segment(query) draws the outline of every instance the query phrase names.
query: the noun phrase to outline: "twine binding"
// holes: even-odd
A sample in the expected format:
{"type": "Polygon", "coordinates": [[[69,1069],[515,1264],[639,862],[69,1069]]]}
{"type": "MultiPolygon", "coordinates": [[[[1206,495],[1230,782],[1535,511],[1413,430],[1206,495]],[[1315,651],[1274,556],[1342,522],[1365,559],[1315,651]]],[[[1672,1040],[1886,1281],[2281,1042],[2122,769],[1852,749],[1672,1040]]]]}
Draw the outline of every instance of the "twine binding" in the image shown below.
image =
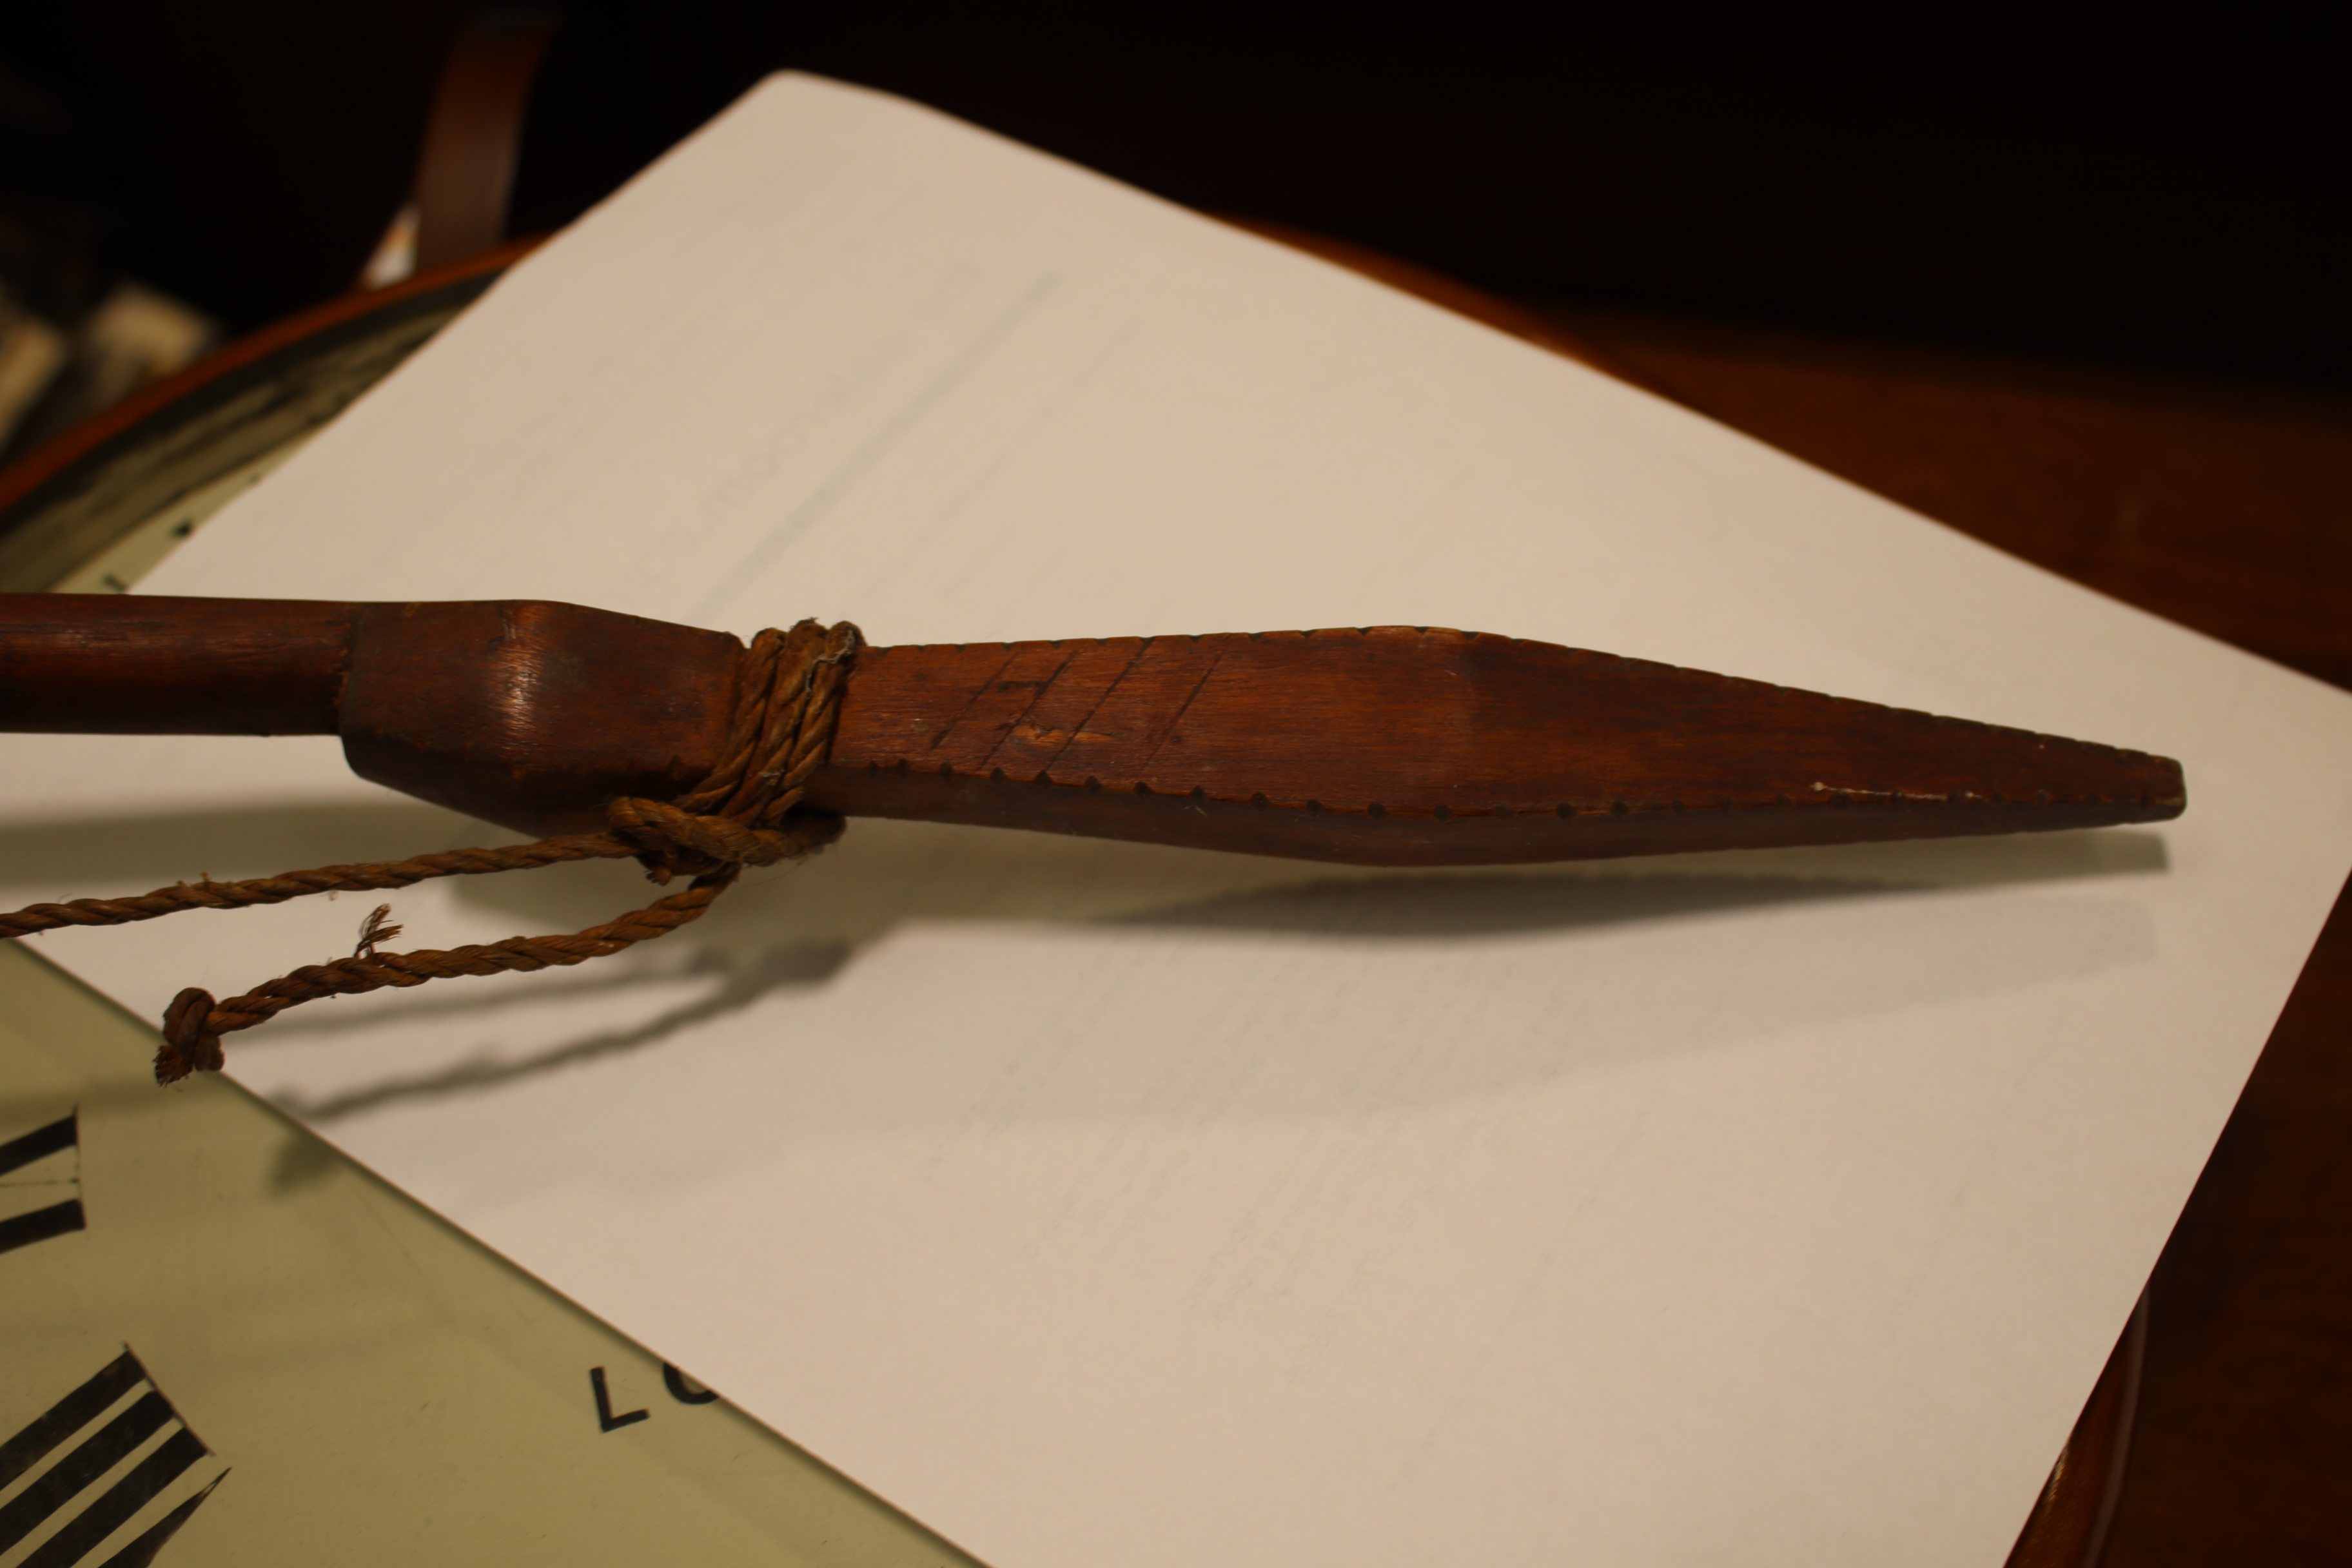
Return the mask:
{"type": "Polygon", "coordinates": [[[194,909],[230,909],[277,903],[319,892],[388,890],[444,876],[483,875],[582,859],[635,858],[658,886],[688,876],[687,889],[585,931],[411,952],[378,952],[375,944],[399,934],[383,907],[370,917],[353,956],[302,967],[223,1003],[198,987],[182,990],[167,1010],[154,1068],[159,1084],[223,1067],[222,1035],[258,1026],[300,1002],[460,975],[481,975],[577,964],[661,936],[699,918],[746,868],[805,858],[840,836],[841,818],[801,805],[807,781],[827,756],[850,662],[863,638],[850,622],[825,627],[805,619],[787,631],[770,628],[751,640],[721,762],[701,784],[672,803],[625,796],[608,804],[605,829],[491,848],[464,848],[393,862],[320,868],[238,882],[185,881],[133,898],[37,904],[0,917],[0,939],[68,926],[123,924],[194,909]]]}

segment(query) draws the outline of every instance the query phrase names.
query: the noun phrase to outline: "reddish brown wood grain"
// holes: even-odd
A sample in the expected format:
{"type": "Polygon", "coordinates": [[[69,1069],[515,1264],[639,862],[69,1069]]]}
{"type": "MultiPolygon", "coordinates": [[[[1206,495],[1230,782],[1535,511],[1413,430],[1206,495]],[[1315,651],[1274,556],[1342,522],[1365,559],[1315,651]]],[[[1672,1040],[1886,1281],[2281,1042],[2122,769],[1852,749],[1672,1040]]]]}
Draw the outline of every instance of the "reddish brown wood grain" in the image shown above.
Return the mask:
{"type": "Polygon", "coordinates": [[[358,605],[351,660],[338,711],[347,761],[361,777],[530,833],[591,830],[604,824],[605,803],[621,795],[668,799],[688,791],[713,769],[724,745],[743,647],[733,636],[572,605],[532,600],[358,605]]]}
{"type": "Polygon", "coordinates": [[[0,728],[20,732],[291,734],[337,732],[339,698],[359,606],[349,604],[304,601],[202,600],[156,596],[0,595],[0,728]]]}
{"type": "Polygon", "coordinates": [[[2178,764],[2141,753],[1489,634],[1392,626],[1303,632],[867,649],[849,687],[829,769],[812,784],[811,802],[847,813],[979,823],[1374,864],[1477,864],[1595,858],[1689,849],[2010,832],[2158,820],[2178,815],[2186,798],[2178,764]]]}
{"type": "MultiPolygon", "coordinates": [[[[829,763],[810,783],[807,804],[847,816],[907,816],[1386,866],[1514,863],[1713,848],[2047,830],[2168,819],[2186,804],[2179,764],[2143,753],[1490,634],[1388,627],[865,649],[850,670],[829,763]]],[[[742,646],[730,636],[565,605],[529,601],[356,605],[52,595],[0,596],[0,729],[172,732],[340,732],[361,776],[519,830],[551,834],[596,826],[611,798],[678,796],[717,765],[735,697],[742,646]]]]}

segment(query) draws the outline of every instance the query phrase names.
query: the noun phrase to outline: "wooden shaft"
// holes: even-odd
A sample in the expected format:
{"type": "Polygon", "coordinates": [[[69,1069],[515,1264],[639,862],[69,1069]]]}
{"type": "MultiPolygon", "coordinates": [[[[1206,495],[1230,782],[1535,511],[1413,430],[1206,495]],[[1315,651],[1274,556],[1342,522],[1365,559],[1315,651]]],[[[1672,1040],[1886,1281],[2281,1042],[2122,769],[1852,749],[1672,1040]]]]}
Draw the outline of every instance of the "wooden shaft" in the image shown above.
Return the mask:
{"type": "Polygon", "coordinates": [[[329,602],[176,598],[131,595],[0,594],[0,730],[18,732],[247,734],[337,733],[337,707],[359,605],[329,602]]]}
{"type": "MultiPolygon", "coordinates": [[[[2166,820],[2186,805],[2179,764],[2160,756],[1497,636],[1407,626],[1317,631],[866,648],[851,668],[827,763],[809,783],[806,804],[840,814],[950,821],[1390,866],[1508,863],[1698,849],[2003,833],[2166,820]]],[[[109,732],[339,732],[356,773],[478,817],[536,835],[593,828],[614,796],[677,797],[714,768],[724,746],[744,649],[734,637],[575,606],[531,601],[357,605],[72,595],[0,595],[0,729],[109,732]]]]}

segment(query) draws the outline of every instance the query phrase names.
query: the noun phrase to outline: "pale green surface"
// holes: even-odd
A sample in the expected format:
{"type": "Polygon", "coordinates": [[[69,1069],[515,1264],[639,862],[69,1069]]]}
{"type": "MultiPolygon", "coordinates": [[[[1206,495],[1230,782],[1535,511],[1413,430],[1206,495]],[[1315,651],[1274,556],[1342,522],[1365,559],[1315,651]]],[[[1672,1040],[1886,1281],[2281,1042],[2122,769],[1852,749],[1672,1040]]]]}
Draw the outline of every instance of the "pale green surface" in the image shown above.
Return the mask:
{"type": "MultiPolygon", "coordinates": [[[[680,1403],[665,1390],[660,1361],[436,1219],[230,1082],[207,1076],[163,1090],[148,1076],[154,1032],[16,943],[0,944],[0,1142],[79,1110],[79,1184],[89,1228],[0,1254],[0,1441],[129,1346],[212,1455],[86,1558],[94,1564],[224,1470],[226,1478],[161,1553],[165,1568],[216,1563],[939,1564],[970,1561],[730,1407],[680,1403]],[[603,1366],[615,1411],[648,1410],[647,1420],[601,1432],[587,1371],[603,1366]]],[[[67,1152],[0,1178],[0,1218],[41,1206],[74,1190],[77,1157],[67,1152]]],[[[60,1521],[56,1519],[0,1560],[18,1563],[60,1521]]],[[[154,1445],[151,1441],[82,1495],[89,1498],[154,1445]]],[[[38,1470],[0,1491],[0,1507],[36,1481],[38,1470]]]]}
{"type": "Polygon", "coordinates": [[[193,490],[132,525],[105,549],[61,580],[50,585],[48,591],[69,593],[125,593],[178,547],[220,509],[275,470],[310,441],[308,433],[270,449],[193,490]]]}
{"type": "MultiPolygon", "coordinates": [[[[902,1568],[971,1562],[725,1403],[682,1404],[665,1389],[661,1361],[452,1229],[232,1083],[208,1077],[161,1090],[149,1075],[154,1032],[15,942],[0,943],[0,1143],[78,1110],[80,1147],[0,1176],[0,1220],[80,1194],[89,1228],[0,1254],[0,1442],[129,1347],[211,1454],[82,1559],[97,1564],[217,1478],[220,1483],[159,1555],[166,1568],[218,1563],[754,1563],[902,1568]],[[601,1431],[587,1371],[604,1367],[614,1412],[648,1411],[647,1419],[601,1431]]],[[[215,445],[184,452],[163,478],[194,485],[148,514],[92,513],[111,542],[52,587],[86,593],[127,589],[226,504],[299,450],[310,431],[203,479],[215,445]]],[[[13,1568],[164,1439],[159,1431],[0,1557],[13,1568]]],[[[0,1492],[4,1509],[138,1390],[0,1492]]]]}

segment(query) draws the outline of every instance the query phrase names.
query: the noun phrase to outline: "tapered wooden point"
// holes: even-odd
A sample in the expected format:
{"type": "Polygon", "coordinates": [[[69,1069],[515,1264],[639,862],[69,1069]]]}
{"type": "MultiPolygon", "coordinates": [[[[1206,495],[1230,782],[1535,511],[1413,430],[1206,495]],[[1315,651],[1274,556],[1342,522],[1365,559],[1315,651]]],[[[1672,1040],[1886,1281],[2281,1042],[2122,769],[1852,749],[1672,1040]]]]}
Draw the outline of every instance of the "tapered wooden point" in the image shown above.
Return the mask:
{"type": "Polygon", "coordinates": [[[1696,849],[2048,830],[2167,819],[2186,805],[2179,764],[2140,752],[1489,634],[1385,626],[1321,631],[868,649],[845,700],[830,763],[810,797],[845,813],[981,823],[1376,864],[1509,863],[1696,849]]]}

